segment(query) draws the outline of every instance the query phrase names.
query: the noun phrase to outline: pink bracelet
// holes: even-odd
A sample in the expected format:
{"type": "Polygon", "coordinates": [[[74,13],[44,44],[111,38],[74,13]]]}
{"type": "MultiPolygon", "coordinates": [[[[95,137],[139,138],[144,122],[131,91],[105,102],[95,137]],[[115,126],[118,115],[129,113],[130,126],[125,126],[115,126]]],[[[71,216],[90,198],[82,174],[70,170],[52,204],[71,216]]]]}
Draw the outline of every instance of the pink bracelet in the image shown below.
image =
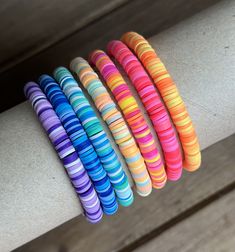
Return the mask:
{"type": "Polygon", "coordinates": [[[167,178],[164,166],[159,152],[157,148],[156,149],[156,144],[148,125],[145,120],[138,106],[137,102],[133,96],[128,86],[125,82],[122,76],[114,64],[108,56],[104,52],[100,51],[96,54],[96,58],[91,56],[92,63],[94,63],[100,72],[106,83],[112,92],[136,140],[138,144],[141,153],[146,163],[147,168],[149,172],[152,182],[154,188],[161,188],[165,185],[167,178]]]}
{"type": "Polygon", "coordinates": [[[167,178],[174,181],[179,179],[182,174],[182,156],[179,141],[176,135],[175,131],[173,127],[168,113],[159,95],[154,86],[152,81],[139,61],[136,57],[125,44],[120,41],[111,41],[108,46],[108,50],[111,55],[116,59],[123,68],[137,91],[145,107],[152,122],[161,144],[163,151],[165,159],[166,164],[167,178]]]}

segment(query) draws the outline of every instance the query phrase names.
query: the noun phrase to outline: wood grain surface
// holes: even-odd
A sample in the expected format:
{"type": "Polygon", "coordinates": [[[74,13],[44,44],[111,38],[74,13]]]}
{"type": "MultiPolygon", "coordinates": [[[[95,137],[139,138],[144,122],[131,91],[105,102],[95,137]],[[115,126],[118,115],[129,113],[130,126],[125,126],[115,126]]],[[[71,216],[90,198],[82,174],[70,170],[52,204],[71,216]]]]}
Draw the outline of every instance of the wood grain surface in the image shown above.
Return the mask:
{"type": "Polygon", "coordinates": [[[145,198],[141,198],[136,195],[136,199],[133,206],[126,208],[121,208],[118,214],[112,217],[107,217],[98,225],[89,225],[82,216],[74,219],[40,237],[16,250],[16,252],[59,251],[66,251],[73,252],[78,251],[89,252],[93,251],[97,252],[120,251],[131,251],[148,242],[163,233],[168,231],[175,225],[182,222],[194,214],[201,209],[206,207],[235,189],[235,157],[234,153],[235,147],[235,135],[233,135],[203,150],[202,155],[203,164],[200,170],[194,173],[185,173],[182,179],[177,183],[168,183],[164,189],[153,192],[150,197],[145,198]]]}
{"type": "Polygon", "coordinates": [[[223,251],[230,252],[234,252],[235,246],[235,227],[234,223],[235,217],[235,189],[233,191],[212,204],[211,204],[185,220],[165,232],[161,235],[133,251],[138,252],[146,251],[149,252],[154,252],[159,251],[164,252],[168,252],[172,251],[177,252],[208,252],[213,251],[218,252],[223,251]]]}
{"type": "Polygon", "coordinates": [[[78,0],[80,1],[69,0],[65,1],[61,0],[53,0],[49,1],[43,0],[33,0],[29,1],[25,0],[19,1],[15,0],[7,1],[5,0],[1,2],[0,14],[1,18],[0,27],[0,31],[1,35],[0,40],[1,47],[0,48],[0,73],[5,70],[29,57],[34,55],[64,38],[72,34],[79,29],[85,26],[89,23],[112,11],[114,9],[129,1],[127,0],[115,0],[111,1],[105,0],[78,0]]]}
{"type": "MultiPolygon", "coordinates": [[[[80,27],[78,24],[76,32],[74,27],[70,29],[65,26],[59,24],[65,22],[69,27],[72,19],[59,16],[63,14],[65,10],[60,10],[59,14],[53,14],[53,18],[47,19],[44,15],[40,16],[36,15],[35,19],[25,18],[24,26],[12,25],[20,30],[25,29],[32,39],[32,43],[29,44],[26,40],[14,44],[14,41],[19,41],[18,36],[19,31],[9,31],[6,39],[4,35],[4,43],[1,41],[1,46],[5,63],[1,65],[0,69],[4,70],[0,76],[0,84],[2,88],[0,95],[0,112],[5,110],[25,100],[22,90],[24,83],[30,80],[36,80],[39,75],[43,73],[50,73],[56,66],[63,65],[68,65],[70,60],[76,56],[80,56],[87,57],[87,54],[93,49],[99,48],[104,49],[109,40],[120,38],[121,34],[129,30],[134,30],[148,37],[156,34],[160,31],[169,27],[174,24],[219,1],[220,0],[159,0],[155,1],[151,0],[138,0],[125,2],[120,0],[115,0],[116,4],[109,4],[110,8],[104,7],[105,11],[99,13],[93,12],[89,12],[92,17],[88,18],[84,14],[89,7],[97,6],[99,2],[105,3],[105,1],[97,1],[97,5],[89,4],[93,1],[89,0],[86,7],[84,6],[79,13],[84,12],[81,16],[85,18],[80,27]],[[21,47],[20,43],[26,46],[24,51],[18,52],[16,56],[13,48],[21,47]],[[43,32],[44,28],[48,22],[57,24],[57,28],[53,30],[54,24],[48,25],[49,29],[45,29],[48,33],[46,36],[43,32]],[[36,42],[36,38],[37,34],[44,37],[41,43],[36,42]],[[52,38],[58,29],[62,30],[59,35],[52,38]],[[67,30],[75,30],[69,36],[67,30]],[[11,55],[8,60],[6,62],[6,55],[11,55]],[[60,17],[58,22],[56,16],[60,17]],[[41,25],[34,24],[34,21],[41,25]]],[[[49,4],[49,10],[45,11],[48,17],[53,10],[53,5],[49,4]]],[[[70,11],[73,17],[77,12],[71,7],[70,11]]],[[[0,29],[5,31],[9,29],[5,26],[0,29]]],[[[19,21],[14,18],[14,24],[19,21]]],[[[82,1],[77,1],[77,5],[82,1]]],[[[26,7],[30,9],[30,4],[26,7]]],[[[24,37],[28,36],[19,35],[24,37]]],[[[7,2],[7,5],[11,4],[7,2]]]]}

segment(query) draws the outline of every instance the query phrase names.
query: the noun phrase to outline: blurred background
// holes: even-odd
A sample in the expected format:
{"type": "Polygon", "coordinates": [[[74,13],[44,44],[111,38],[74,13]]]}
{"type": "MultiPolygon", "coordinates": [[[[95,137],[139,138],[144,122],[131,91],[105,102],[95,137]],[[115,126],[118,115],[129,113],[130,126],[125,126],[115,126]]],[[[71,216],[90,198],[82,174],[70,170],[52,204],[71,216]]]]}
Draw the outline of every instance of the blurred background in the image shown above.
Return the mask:
{"type": "Polygon", "coordinates": [[[1,18],[0,29],[1,34],[0,41],[0,84],[2,88],[0,94],[0,112],[5,110],[25,100],[22,92],[22,88],[25,82],[36,78],[41,73],[52,71],[57,65],[66,65],[75,55],[86,56],[92,49],[99,48],[103,49],[108,41],[112,39],[117,39],[126,31],[133,30],[142,34],[147,37],[152,36],[186,18],[218,2],[218,0],[145,0],[114,0],[110,1],[106,0],[80,0],[76,1],[72,0],[65,1],[61,0],[53,0],[49,1],[41,0],[23,1],[13,0],[7,1],[3,0],[1,4],[0,13],[1,18]],[[9,92],[14,86],[14,92],[9,96],[9,92]]]}

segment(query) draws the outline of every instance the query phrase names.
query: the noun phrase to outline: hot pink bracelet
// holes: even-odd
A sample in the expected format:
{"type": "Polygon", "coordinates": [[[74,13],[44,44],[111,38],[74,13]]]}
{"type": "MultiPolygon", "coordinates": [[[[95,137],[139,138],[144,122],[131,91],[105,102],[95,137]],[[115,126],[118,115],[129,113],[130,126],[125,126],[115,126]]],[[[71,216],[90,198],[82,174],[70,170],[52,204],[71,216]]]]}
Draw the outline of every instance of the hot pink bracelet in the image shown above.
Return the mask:
{"type": "Polygon", "coordinates": [[[182,171],[182,156],[179,142],[167,111],[161,99],[154,86],[152,81],[139,61],[136,57],[125,44],[120,41],[111,41],[108,46],[108,50],[112,56],[116,59],[123,68],[137,91],[147,111],[152,122],[161,144],[163,151],[165,159],[166,164],[167,178],[170,180],[177,180],[181,177],[182,171]]]}
{"type": "Polygon", "coordinates": [[[133,96],[128,86],[125,82],[122,76],[114,64],[108,56],[103,52],[99,51],[99,59],[94,60],[94,56],[91,61],[96,65],[102,76],[106,82],[107,86],[109,87],[118,103],[119,106],[138,144],[142,155],[146,163],[152,182],[154,188],[161,188],[165,185],[167,178],[164,166],[160,155],[158,150],[154,139],[148,125],[145,120],[138,106],[137,102],[133,96]]]}

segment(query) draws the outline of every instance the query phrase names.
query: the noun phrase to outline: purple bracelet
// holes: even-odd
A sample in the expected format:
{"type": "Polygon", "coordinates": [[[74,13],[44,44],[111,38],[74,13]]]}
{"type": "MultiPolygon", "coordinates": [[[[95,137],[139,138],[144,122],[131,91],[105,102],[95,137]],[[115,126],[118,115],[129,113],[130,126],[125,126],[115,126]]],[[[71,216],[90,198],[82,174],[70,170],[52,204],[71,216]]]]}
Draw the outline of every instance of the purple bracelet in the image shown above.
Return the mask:
{"type": "Polygon", "coordinates": [[[43,127],[47,133],[55,149],[65,168],[68,175],[69,176],[78,196],[82,206],[84,210],[84,213],[88,221],[92,223],[97,223],[102,219],[103,213],[98,197],[91,181],[79,158],[77,153],[72,144],[69,138],[58,117],[54,111],[52,106],[42,91],[37,84],[33,82],[30,82],[25,85],[24,89],[25,95],[32,105],[43,127]]]}

